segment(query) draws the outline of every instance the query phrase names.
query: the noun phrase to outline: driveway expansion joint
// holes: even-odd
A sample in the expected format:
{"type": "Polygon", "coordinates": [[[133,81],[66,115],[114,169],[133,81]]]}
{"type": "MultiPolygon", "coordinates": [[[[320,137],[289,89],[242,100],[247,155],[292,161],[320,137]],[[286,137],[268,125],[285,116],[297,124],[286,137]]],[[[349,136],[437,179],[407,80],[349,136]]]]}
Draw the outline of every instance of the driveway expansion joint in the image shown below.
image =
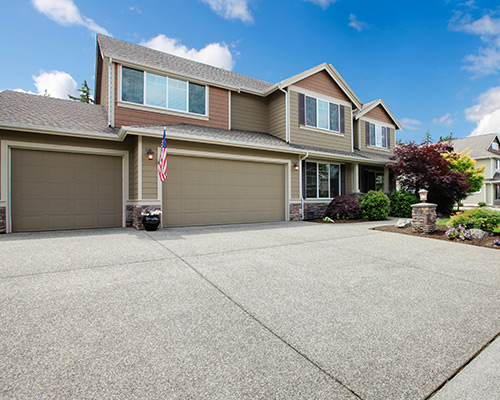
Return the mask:
{"type": "Polygon", "coordinates": [[[348,391],[359,400],[365,400],[362,397],[340,380],[331,374],[304,353],[296,348],[267,326],[251,313],[241,304],[234,299],[227,293],[204,275],[181,256],[177,254],[162,243],[158,241],[147,233],[144,234],[149,237],[176,257],[187,266],[191,269],[205,281],[225,297],[233,304],[241,310],[264,329],[275,337],[294,352],[304,359],[316,368],[322,373],[334,381],[348,391]]]}

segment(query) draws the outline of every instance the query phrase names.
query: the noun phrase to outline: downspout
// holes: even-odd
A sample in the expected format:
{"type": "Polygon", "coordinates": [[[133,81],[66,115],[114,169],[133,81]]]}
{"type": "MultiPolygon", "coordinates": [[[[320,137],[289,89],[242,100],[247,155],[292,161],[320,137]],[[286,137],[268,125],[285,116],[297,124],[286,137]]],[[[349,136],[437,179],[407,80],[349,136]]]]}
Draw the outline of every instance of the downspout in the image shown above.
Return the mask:
{"type": "Polygon", "coordinates": [[[110,59],[108,75],[108,126],[111,127],[111,106],[112,98],[111,100],[112,92],[112,65],[113,60],[111,56],[110,59]]]}
{"type": "Polygon", "coordinates": [[[286,136],[285,138],[287,143],[291,142],[290,141],[289,122],[289,117],[288,98],[288,91],[284,90],[281,86],[278,86],[278,89],[284,93],[285,93],[285,108],[286,128],[286,133],[285,131],[286,136]]]}
{"type": "Polygon", "coordinates": [[[307,151],[305,156],[300,158],[299,160],[300,176],[300,187],[301,207],[301,219],[304,220],[304,202],[303,183],[303,178],[302,161],[308,158],[309,154],[307,151]]]}

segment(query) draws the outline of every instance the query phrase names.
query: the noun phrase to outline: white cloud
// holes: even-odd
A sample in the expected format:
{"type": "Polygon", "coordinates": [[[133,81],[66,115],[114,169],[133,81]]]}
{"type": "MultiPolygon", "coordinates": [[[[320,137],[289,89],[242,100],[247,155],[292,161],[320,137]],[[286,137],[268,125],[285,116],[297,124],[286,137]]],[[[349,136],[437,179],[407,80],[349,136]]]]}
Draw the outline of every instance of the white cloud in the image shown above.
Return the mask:
{"type": "Polygon", "coordinates": [[[368,26],[365,22],[359,21],[355,15],[351,13],[349,16],[349,21],[351,21],[347,24],[351,27],[352,27],[360,32],[361,31],[368,28],[368,26]]]}
{"type": "Polygon", "coordinates": [[[434,118],[432,121],[433,124],[437,125],[441,125],[449,127],[451,127],[454,121],[452,118],[451,113],[447,113],[442,116],[437,118],[434,118]]]}
{"type": "Polygon", "coordinates": [[[253,23],[253,17],[248,7],[250,0],[201,0],[205,3],[209,5],[211,9],[221,16],[226,19],[239,19],[246,23],[253,23]]]}
{"type": "Polygon", "coordinates": [[[30,94],[37,94],[31,91],[26,91],[20,88],[16,88],[18,89],[13,89],[13,91],[18,92],[30,94]]]}
{"type": "Polygon", "coordinates": [[[303,1],[308,1],[318,5],[325,9],[331,4],[335,3],[338,0],[305,0],[303,1]]]}
{"type": "Polygon", "coordinates": [[[467,120],[478,123],[476,127],[471,134],[472,136],[496,132],[500,132],[500,86],[496,86],[481,94],[478,99],[479,103],[465,110],[465,115],[467,120]]]}
{"type": "Polygon", "coordinates": [[[407,118],[404,118],[400,119],[400,121],[403,126],[403,130],[404,129],[412,131],[417,131],[421,129],[421,121],[415,119],[407,118]]]}
{"type": "Polygon", "coordinates": [[[64,26],[79,25],[84,26],[93,32],[111,36],[111,34],[104,28],[95,23],[94,21],[82,15],[72,0],[32,0],[33,6],[40,12],[44,14],[49,18],[58,23],[64,26]]]}
{"type": "Polygon", "coordinates": [[[60,71],[54,71],[48,72],[42,71],[39,75],[33,76],[34,84],[37,89],[38,94],[42,95],[46,93],[52,97],[66,99],[68,99],[68,94],[78,97],[79,93],[77,91],[77,83],[68,73],[60,71]]]}
{"type": "Polygon", "coordinates": [[[472,73],[475,78],[486,75],[498,73],[500,70],[500,18],[496,17],[491,14],[485,15],[478,19],[474,20],[470,14],[466,13],[457,12],[449,22],[448,26],[450,30],[454,31],[467,33],[473,35],[479,36],[484,45],[479,48],[476,54],[471,54],[465,57],[465,61],[469,64],[462,67],[472,73]]]}
{"type": "Polygon", "coordinates": [[[160,34],[155,37],[147,41],[142,41],[140,44],[147,47],[196,61],[208,64],[228,70],[232,69],[234,65],[233,57],[227,45],[215,42],[210,44],[199,50],[193,48],[189,49],[184,45],[180,44],[178,39],[168,38],[164,34],[160,34]]]}

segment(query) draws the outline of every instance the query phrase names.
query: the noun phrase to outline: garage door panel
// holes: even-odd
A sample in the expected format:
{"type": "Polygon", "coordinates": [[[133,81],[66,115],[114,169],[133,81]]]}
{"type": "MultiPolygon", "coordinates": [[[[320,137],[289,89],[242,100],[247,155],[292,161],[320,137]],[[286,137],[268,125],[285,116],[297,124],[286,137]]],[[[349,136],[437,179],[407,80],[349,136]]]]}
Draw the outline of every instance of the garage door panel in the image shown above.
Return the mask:
{"type": "Polygon", "coordinates": [[[164,226],[178,226],[224,224],[251,222],[280,221],[285,219],[285,168],[283,164],[261,163],[221,159],[174,156],[169,156],[169,174],[163,185],[164,226]]]}
{"type": "Polygon", "coordinates": [[[27,231],[114,227],[122,225],[122,180],[121,176],[122,162],[121,157],[33,150],[13,149],[11,163],[12,230],[16,232],[27,231]]]}

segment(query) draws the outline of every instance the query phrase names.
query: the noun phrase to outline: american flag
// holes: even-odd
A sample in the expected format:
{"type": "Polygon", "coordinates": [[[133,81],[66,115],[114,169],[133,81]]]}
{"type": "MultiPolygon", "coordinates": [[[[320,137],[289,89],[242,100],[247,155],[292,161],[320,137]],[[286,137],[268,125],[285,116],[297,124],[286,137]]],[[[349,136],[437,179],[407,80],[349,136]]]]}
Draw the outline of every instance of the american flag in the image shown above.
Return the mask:
{"type": "Polygon", "coordinates": [[[158,169],[159,177],[162,183],[166,178],[167,176],[167,158],[166,137],[166,131],[164,130],[163,138],[162,142],[160,158],[158,165],[158,169]]]}

